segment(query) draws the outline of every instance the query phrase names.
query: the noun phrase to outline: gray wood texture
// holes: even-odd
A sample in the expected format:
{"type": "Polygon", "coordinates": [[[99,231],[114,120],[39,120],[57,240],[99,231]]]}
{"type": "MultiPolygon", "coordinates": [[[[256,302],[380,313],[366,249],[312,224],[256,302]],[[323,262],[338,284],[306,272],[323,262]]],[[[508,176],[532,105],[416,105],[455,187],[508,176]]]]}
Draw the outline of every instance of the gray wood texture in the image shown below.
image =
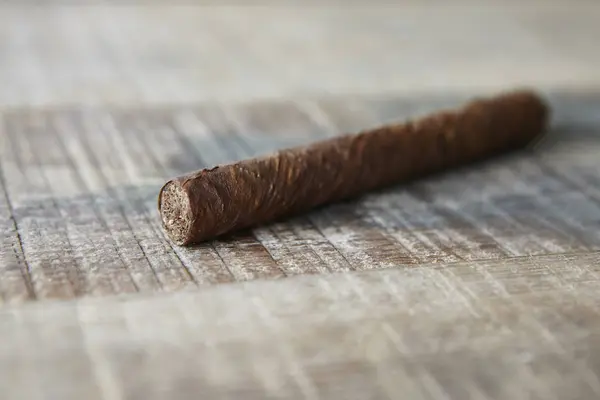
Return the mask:
{"type": "Polygon", "coordinates": [[[0,5],[0,287],[0,399],[265,399],[590,399],[600,397],[599,303],[600,221],[600,52],[596,51],[600,5],[593,2],[490,2],[376,4],[347,7],[252,6],[170,5],[160,1],[127,5],[67,5],[54,1],[43,7],[0,5]],[[522,83],[540,89],[554,110],[551,129],[542,141],[522,152],[382,191],[190,248],[176,247],[165,239],[156,210],[157,192],[167,178],[188,171],[326,137],[417,116],[522,83]]]}
{"type": "Polygon", "coordinates": [[[88,0],[78,5],[68,0],[32,0],[8,1],[2,3],[0,14],[0,50],[3,56],[0,65],[0,106],[29,105],[43,106],[97,104],[165,104],[197,102],[206,100],[245,101],[253,99],[291,97],[301,94],[356,93],[378,94],[385,92],[419,93],[424,91],[443,92],[447,90],[495,90],[522,83],[538,86],[583,89],[600,81],[596,26],[600,13],[596,0],[456,0],[449,4],[441,0],[416,1],[358,0],[343,1],[339,0],[313,0],[311,6],[300,0],[252,0],[247,7],[239,0],[206,0],[186,1],[146,0],[119,2],[88,0]]]}
{"type": "Polygon", "coordinates": [[[0,344],[0,383],[16,399],[30,398],[149,399],[245,398],[428,399],[595,399],[600,393],[598,373],[600,319],[597,305],[599,252],[590,252],[585,255],[553,256],[399,268],[378,271],[295,277],[277,281],[253,281],[242,284],[213,286],[200,291],[73,302],[47,302],[0,310],[2,340],[0,344]]]}

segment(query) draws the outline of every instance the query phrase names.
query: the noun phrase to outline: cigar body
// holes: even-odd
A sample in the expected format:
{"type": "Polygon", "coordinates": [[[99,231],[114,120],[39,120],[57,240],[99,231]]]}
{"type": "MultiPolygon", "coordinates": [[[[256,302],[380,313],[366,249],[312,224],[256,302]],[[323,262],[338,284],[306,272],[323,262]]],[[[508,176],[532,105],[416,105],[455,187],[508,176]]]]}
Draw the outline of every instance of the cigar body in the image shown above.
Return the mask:
{"type": "Polygon", "coordinates": [[[488,157],[525,146],[544,131],[549,112],[544,102],[534,93],[527,91],[515,91],[491,98],[475,100],[458,110],[439,112],[413,121],[387,126],[317,142],[311,145],[283,150],[271,155],[206,169],[170,180],[162,188],[159,197],[159,208],[164,228],[171,240],[180,245],[188,245],[217,237],[236,230],[247,228],[329,203],[350,198],[371,190],[417,178],[435,172],[484,159],[488,157]]]}

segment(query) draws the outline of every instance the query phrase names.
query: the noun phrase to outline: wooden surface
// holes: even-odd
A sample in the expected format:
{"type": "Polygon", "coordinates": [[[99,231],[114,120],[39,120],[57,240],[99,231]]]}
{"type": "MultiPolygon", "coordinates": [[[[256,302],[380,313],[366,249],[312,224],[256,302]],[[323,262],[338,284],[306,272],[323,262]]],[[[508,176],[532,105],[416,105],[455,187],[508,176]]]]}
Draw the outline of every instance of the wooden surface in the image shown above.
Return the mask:
{"type": "Polygon", "coordinates": [[[595,49],[600,6],[581,0],[575,8],[561,2],[473,5],[463,2],[441,8],[439,4],[334,8],[170,6],[158,2],[141,6],[1,6],[0,14],[0,186],[0,399],[326,398],[337,399],[591,399],[600,396],[599,304],[600,232],[600,55],[595,49]],[[167,178],[184,172],[338,134],[422,114],[521,83],[542,91],[554,111],[551,130],[542,141],[524,152],[380,192],[192,248],[177,248],[165,239],[156,210],[157,191],[167,178]]]}

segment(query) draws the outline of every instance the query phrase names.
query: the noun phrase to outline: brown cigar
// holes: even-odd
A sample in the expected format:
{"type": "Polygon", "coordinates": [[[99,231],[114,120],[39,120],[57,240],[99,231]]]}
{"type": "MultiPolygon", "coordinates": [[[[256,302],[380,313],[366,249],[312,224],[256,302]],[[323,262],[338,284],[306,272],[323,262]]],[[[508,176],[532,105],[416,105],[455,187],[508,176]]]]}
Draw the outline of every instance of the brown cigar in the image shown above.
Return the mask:
{"type": "Polygon", "coordinates": [[[169,181],[161,189],[158,205],[164,228],[173,242],[181,246],[203,241],[237,230],[268,222],[278,218],[299,213],[324,204],[349,198],[374,189],[420,177],[434,172],[472,162],[525,146],[544,131],[549,113],[547,106],[536,94],[526,91],[515,91],[487,99],[478,99],[455,111],[443,111],[414,121],[387,126],[317,142],[308,146],[283,150],[271,155],[201,170],[169,181]]]}

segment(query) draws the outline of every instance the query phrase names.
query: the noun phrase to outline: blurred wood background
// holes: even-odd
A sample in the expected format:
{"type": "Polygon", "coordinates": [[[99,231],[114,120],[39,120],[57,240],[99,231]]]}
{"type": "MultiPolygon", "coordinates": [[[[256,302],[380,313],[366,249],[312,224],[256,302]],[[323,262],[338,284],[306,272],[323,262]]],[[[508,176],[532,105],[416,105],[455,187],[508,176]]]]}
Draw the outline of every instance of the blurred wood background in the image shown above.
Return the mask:
{"type": "Polygon", "coordinates": [[[246,6],[208,1],[169,4],[163,1],[78,4],[57,1],[0,4],[0,161],[0,398],[5,399],[262,399],[267,398],[338,399],[584,399],[600,397],[600,277],[600,53],[598,49],[600,3],[592,1],[456,2],[334,2],[258,1],[246,6]],[[156,195],[165,179],[190,170],[422,114],[517,86],[538,88],[553,108],[552,128],[544,140],[526,151],[396,188],[190,248],[178,248],[164,239],[156,209],[156,195]]]}

